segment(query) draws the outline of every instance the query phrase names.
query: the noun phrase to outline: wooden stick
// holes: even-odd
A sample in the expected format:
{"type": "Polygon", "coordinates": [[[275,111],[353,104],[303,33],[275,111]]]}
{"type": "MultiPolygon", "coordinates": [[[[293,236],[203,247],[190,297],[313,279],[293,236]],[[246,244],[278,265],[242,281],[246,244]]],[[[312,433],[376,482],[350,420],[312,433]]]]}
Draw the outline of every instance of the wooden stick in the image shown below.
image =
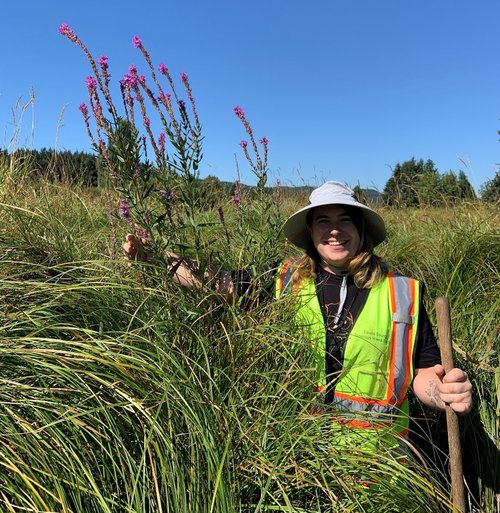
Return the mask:
{"type": "MultiPolygon", "coordinates": [[[[460,433],[458,416],[449,405],[446,405],[446,414],[450,464],[450,471],[452,488],[453,512],[466,513],[466,504],[461,451],[460,433]]],[[[454,368],[451,329],[450,307],[447,297],[438,297],[435,302],[439,340],[442,364],[447,373],[454,368]]]]}

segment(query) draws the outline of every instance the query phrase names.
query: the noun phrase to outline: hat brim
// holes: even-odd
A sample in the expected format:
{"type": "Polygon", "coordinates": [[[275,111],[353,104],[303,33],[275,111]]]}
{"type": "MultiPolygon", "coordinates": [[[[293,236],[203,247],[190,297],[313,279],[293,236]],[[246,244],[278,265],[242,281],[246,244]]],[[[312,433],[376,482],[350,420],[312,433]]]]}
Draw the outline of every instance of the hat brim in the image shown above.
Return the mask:
{"type": "Polygon", "coordinates": [[[385,240],[386,236],[386,232],[385,223],[382,217],[375,212],[369,207],[360,203],[353,199],[352,201],[347,200],[320,202],[306,206],[298,211],[288,218],[283,227],[284,233],[287,239],[292,243],[300,248],[307,250],[311,241],[307,225],[307,216],[310,210],[320,206],[333,205],[343,205],[357,208],[360,210],[365,222],[365,230],[375,247],[385,240]]]}

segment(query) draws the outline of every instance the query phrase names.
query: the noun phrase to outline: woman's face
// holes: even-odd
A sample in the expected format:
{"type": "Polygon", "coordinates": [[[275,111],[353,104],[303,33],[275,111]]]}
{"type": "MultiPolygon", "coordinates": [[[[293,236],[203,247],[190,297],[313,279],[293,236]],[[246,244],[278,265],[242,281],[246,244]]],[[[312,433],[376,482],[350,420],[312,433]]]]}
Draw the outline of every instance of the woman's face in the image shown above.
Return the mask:
{"type": "Polygon", "coordinates": [[[346,208],[340,205],[328,205],[315,208],[312,214],[311,223],[309,227],[310,234],[315,248],[322,260],[322,264],[327,271],[333,272],[337,269],[341,270],[345,270],[349,263],[359,250],[360,244],[360,234],[346,208]]]}

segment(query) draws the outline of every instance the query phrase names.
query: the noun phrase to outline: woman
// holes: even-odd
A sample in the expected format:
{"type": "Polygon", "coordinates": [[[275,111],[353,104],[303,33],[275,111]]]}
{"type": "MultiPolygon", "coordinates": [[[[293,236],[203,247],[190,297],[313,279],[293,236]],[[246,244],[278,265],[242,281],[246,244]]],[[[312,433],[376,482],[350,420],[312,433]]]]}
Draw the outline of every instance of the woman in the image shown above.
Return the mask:
{"type": "MultiPolygon", "coordinates": [[[[447,403],[457,413],[468,413],[472,405],[472,386],[465,372],[456,368],[446,373],[440,362],[438,348],[422,300],[422,286],[415,280],[389,273],[387,264],[372,251],[386,237],[384,220],[371,209],[357,200],[352,190],[342,183],[331,181],[312,191],[308,205],[291,216],[284,225],[284,232],[289,241],[306,252],[296,261],[286,261],[279,268],[276,280],[276,297],[292,292],[295,297],[297,323],[306,330],[313,346],[317,364],[317,386],[321,408],[330,405],[339,410],[356,413],[352,426],[373,428],[373,422],[363,422],[365,412],[379,423],[390,426],[391,433],[405,437],[408,432],[408,391],[411,385],[417,398],[431,408],[443,410],[447,403]]],[[[216,287],[222,293],[233,295],[236,290],[244,292],[241,275],[224,271],[217,274],[216,287]]],[[[175,278],[181,285],[200,286],[188,264],[184,263],[176,268],[175,278]]],[[[124,248],[129,258],[144,259],[142,246],[135,236],[128,235],[124,248]]]]}
{"type": "Polygon", "coordinates": [[[356,199],[352,190],[340,182],[328,182],[311,193],[309,204],[291,216],[285,223],[284,232],[290,242],[306,251],[297,262],[284,262],[276,286],[277,297],[290,287],[298,299],[297,318],[308,330],[310,338],[314,341],[317,365],[317,386],[321,401],[338,409],[359,414],[350,426],[372,428],[374,423],[388,426],[392,434],[405,438],[408,434],[408,388],[412,387],[417,398],[429,407],[441,410],[448,404],[458,413],[468,413],[472,407],[471,384],[465,372],[455,368],[446,374],[440,362],[439,352],[422,299],[422,286],[415,280],[389,273],[387,264],[373,252],[373,247],[384,241],[386,233],[384,221],[379,215],[356,199]],[[370,422],[364,422],[363,412],[369,412],[370,422]]]}

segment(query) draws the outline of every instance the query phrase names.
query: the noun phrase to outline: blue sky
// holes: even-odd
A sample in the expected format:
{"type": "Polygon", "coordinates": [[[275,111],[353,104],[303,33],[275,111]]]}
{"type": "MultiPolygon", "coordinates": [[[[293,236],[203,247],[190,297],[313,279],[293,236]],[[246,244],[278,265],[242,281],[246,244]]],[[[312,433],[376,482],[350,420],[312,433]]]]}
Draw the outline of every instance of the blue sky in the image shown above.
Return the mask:
{"type": "Polygon", "coordinates": [[[290,184],[316,184],[328,178],[383,189],[393,165],[413,157],[433,160],[441,172],[463,169],[476,189],[495,174],[500,157],[500,40],[498,36],[499,0],[471,1],[460,0],[380,0],[342,1],[254,0],[247,2],[224,0],[102,1],[60,1],[42,2],[30,0],[18,4],[12,1],[1,7],[2,71],[0,78],[0,147],[10,148],[16,123],[21,129],[16,145],[90,151],[90,143],[77,105],[88,98],[84,79],[91,71],[83,52],[57,32],[64,21],[82,38],[96,58],[107,55],[115,84],[133,63],[145,71],[141,56],[130,40],[139,35],[155,63],[164,62],[176,77],[183,71],[189,75],[204,131],[204,156],[201,175],[213,174],[226,181],[237,178],[236,159],[243,182],[256,182],[238,146],[246,133],[231,109],[238,104],[244,109],[257,137],[268,137],[271,177],[290,184]],[[31,87],[35,94],[34,109],[27,108],[21,121],[12,121],[18,99],[27,103],[31,87]]]}

